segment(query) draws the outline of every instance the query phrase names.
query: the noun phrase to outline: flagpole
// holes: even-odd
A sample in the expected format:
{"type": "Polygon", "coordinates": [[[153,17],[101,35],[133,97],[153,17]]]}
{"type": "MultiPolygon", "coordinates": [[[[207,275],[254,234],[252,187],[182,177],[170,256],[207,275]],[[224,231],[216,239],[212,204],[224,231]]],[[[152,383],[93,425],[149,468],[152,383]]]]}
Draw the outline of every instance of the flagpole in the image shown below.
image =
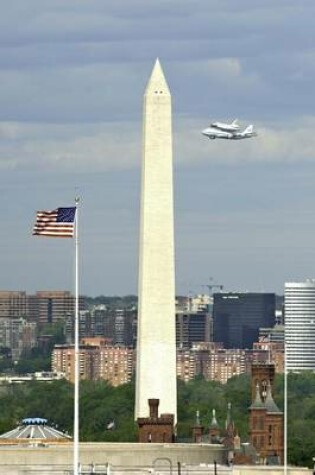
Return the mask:
{"type": "Polygon", "coordinates": [[[73,475],[77,475],[80,473],[79,454],[79,363],[79,359],[80,355],[79,350],[79,238],[78,234],[79,224],[79,197],[75,197],[75,201],[76,207],[60,207],[51,211],[37,211],[36,216],[36,222],[33,228],[32,234],[36,236],[71,238],[75,235],[75,300],[74,337],[75,341],[74,348],[74,412],[73,416],[74,420],[73,427],[73,475]]]}
{"type": "Polygon", "coordinates": [[[80,378],[79,369],[79,361],[80,357],[79,348],[79,238],[78,234],[79,226],[79,203],[80,199],[76,196],[75,201],[76,207],[75,230],[75,323],[74,327],[75,339],[74,364],[75,364],[74,387],[74,440],[73,463],[73,471],[74,475],[78,475],[80,471],[79,468],[79,376],[80,378]]]}
{"type": "Polygon", "coordinates": [[[288,383],[287,372],[288,374],[287,367],[287,347],[286,328],[286,324],[284,324],[284,475],[287,475],[288,471],[288,383]]]}

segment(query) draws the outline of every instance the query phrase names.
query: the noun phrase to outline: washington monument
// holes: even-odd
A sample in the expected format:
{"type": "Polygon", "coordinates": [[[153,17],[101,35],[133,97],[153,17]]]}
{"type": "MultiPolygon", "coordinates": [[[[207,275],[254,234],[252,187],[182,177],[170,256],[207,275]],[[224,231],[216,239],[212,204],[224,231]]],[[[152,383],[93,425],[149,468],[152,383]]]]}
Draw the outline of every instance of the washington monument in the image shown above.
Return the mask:
{"type": "Polygon", "coordinates": [[[171,94],[158,59],[155,64],[146,88],[144,97],[141,202],[140,223],[139,276],[138,297],[139,295],[137,354],[135,418],[149,416],[148,399],[160,399],[159,411],[162,414],[173,414],[176,422],[177,417],[175,317],[175,290],[174,245],[173,186],[171,94]]]}

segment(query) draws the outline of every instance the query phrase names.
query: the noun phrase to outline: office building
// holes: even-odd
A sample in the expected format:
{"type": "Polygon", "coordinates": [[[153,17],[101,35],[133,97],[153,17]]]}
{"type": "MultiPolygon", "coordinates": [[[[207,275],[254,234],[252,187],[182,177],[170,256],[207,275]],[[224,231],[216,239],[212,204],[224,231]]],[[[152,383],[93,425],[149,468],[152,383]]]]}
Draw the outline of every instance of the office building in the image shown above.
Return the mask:
{"type": "Polygon", "coordinates": [[[114,344],[122,346],[133,346],[134,342],[134,322],[136,318],[136,309],[120,309],[118,308],[111,311],[111,316],[113,324],[113,334],[112,336],[114,344]]]}
{"type": "Polygon", "coordinates": [[[210,314],[204,311],[202,312],[185,312],[176,314],[176,346],[180,348],[190,348],[193,343],[202,342],[209,342],[213,340],[213,331],[212,318],[210,314]]]}
{"type": "Polygon", "coordinates": [[[7,318],[5,319],[15,318],[26,317],[28,313],[28,299],[25,291],[0,291],[0,318],[7,318]]]}
{"type": "Polygon", "coordinates": [[[259,340],[263,340],[278,343],[282,343],[284,346],[284,332],[285,328],[283,324],[278,324],[270,328],[260,328],[259,331],[259,340]]]}
{"type": "MultiPolygon", "coordinates": [[[[109,338],[115,344],[123,346],[134,346],[135,334],[136,309],[108,309],[104,306],[100,306],[90,310],[84,310],[79,312],[79,335],[80,339],[87,337],[100,337],[109,338]]],[[[69,345],[74,342],[74,316],[71,315],[67,318],[65,327],[66,341],[69,345]]]]}
{"type": "Polygon", "coordinates": [[[315,280],[311,279],[304,282],[295,282],[285,283],[285,332],[286,350],[287,370],[297,372],[305,370],[315,371],[315,280]]]}
{"type": "Polygon", "coordinates": [[[214,333],[214,341],[218,342],[222,342],[225,348],[252,348],[253,342],[258,341],[259,327],[270,327],[274,325],[275,317],[275,294],[271,293],[229,292],[214,293],[213,319],[214,333]]]}
{"type": "Polygon", "coordinates": [[[113,314],[111,310],[104,305],[98,305],[90,310],[91,328],[91,332],[89,336],[102,337],[109,338],[113,339],[114,335],[114,329],[113,314]]]}
{"type": "MultiPolygon", "coordinates": [[[[38,291],[35,295],[29,296],[29,318],[39,324],[53,324],[60,321],[65,322],[67,318],[75,313],[75,297],[68,291],[38,291]]],[[[85,302],[83,297],[79,297],[79,310],[85,310],[85,302]]]]}

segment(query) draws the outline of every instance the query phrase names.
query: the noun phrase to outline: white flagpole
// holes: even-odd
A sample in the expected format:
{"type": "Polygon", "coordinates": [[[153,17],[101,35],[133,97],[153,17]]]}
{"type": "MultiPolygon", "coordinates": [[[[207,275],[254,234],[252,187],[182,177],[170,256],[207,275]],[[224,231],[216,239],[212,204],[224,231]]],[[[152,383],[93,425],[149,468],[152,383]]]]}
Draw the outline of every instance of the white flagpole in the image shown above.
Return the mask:
{"type": "Polygon", "coordinates": [[[286,321],[284,327],[284,475],[287,475],[288,471],[288,453],[287,455],[288,449],[288,390],[287,367],[287,349],[286,326],[286,321]]]}
{"type": "Polygon", "coordinates": [[[75,200],[76,207],[75,228],[75,323],[74,327],[75,339],[74,364],[75,365],[74,386],[74,440],[73,463],[73,471],[74,475],[78,475],[80,471],[79,468],[79,376],[80,378],[79,369],[79,360],[80,356],[79,349],[79,264],[79,238],[78,234],[79,226],[79,200],[78,196],[75,200]]]}

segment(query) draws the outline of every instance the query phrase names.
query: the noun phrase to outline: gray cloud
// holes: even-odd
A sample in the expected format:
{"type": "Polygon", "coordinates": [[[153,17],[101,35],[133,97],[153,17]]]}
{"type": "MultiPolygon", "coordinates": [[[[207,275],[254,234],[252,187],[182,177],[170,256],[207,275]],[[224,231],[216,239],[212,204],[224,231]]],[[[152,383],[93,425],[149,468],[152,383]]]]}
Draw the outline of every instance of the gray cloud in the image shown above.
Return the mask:
{"type": "MultiPolygon", "coordinates": [[[[87,293],[122,293],[136,290],[137,232],[141,138],[142,94],[156,56],[160,56],[172,93],[174,109],[174,151],[176,170],[177,270],[179,282],[204,282],[211,274],[230,286],[267,286],[279,289],[286,278],[311,276],[313,256],[311,237],[315,231],[310,218],[314,205],[315,96],[313,82],[315,70],[314,32],[313,23],[315,5],[313,0],[241,0],[235,3],[228,0],[160,1],[126,0],[53,0],[14,0],[3,6],[0,22],[0,166],[2,174],[0,209],[3,226],[0,235],[2,254],[8,272],[0,278],[0,288],[67,287],[72,272],[63,270],[70,251],[57,243],[34,241],[28,234],[35,209],[67,204],[79,190],[83,197],[84,272],[83,285],[87,293]],[[238,143],[207,141],[200,133],[212,118],[231,119],[238,117],[243,125],[253,121],[259,132],[257,139],[238,143]],[[50,249],[56,258],[52,264],[46,259],[50,249]]],[[[189,284],[179,284],[184,292],[189,284]]]]}
{"type": "Polygon", "coordinates": [[[180,111],[196,115],[204,112],[203,105],[215,99],[214,113],[228,102],[230,108],[237,109],[248,102],[264,116],[277,114],[283,121],[286,107],[292,105],[292,112],[302,114],[302,108],[308,108],[308,115],[313,104],[309,93],[313,64],[314,31],[312,21],[315,5],[306,0],[297,4],[291,1],[267,2],[250,2],[243,0],[234,5],[229,1],[195,2],[161,2],[149,5],[145,2],[133,1],[126,10],[125,2],[73,2],[39,2],[31,0],[25,10],[18,1],[7,7],[0,30],[2,44],[0,60],[2,91],[0,95],[2,120],[85,121],[103,121],[108,115],[119,119],[122,114],[134,117],[147,76],[155,56],[162,57],[174,94],[179,91],[177,104],[180,111]],[[237,78],[227,70],[225,79],[212,68],[216,61],[233,61],[240,63],[242,74],[237,78]]]}

